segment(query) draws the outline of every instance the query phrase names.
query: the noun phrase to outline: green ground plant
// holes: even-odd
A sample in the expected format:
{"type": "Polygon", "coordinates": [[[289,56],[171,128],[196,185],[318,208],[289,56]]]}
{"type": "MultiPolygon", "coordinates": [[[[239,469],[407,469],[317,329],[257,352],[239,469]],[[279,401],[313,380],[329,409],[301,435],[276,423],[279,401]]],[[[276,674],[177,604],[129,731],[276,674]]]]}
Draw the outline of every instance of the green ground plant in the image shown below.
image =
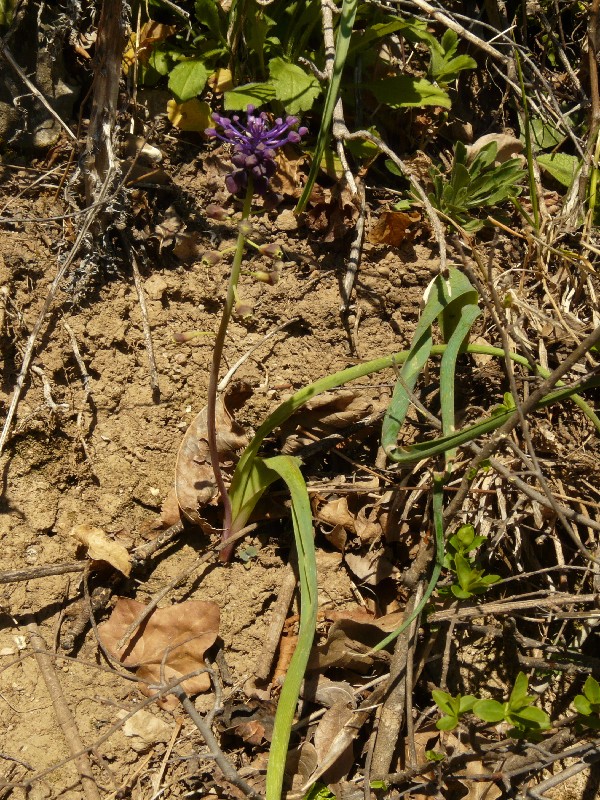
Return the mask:
{"type": "Polygon", "coordinates": [[[507,701],[502,703],[492,699],[480,699],[472,695],[463,696],[459,695],[453,696],[440,690],[433,690],[432,697],[442,714],[435,726],[440,730],[452,730],[457,727],[462,716],[471,713],[482,721],[495,724],[505,722],[512,726],[508,732],[509,736],[520,739],[531,737],[536,738],[541,733],[551,727],[550,718],[546,712],[534,705],[537,696],[528,694],[528,678],[523,672],[519,672],[507,701]]]}

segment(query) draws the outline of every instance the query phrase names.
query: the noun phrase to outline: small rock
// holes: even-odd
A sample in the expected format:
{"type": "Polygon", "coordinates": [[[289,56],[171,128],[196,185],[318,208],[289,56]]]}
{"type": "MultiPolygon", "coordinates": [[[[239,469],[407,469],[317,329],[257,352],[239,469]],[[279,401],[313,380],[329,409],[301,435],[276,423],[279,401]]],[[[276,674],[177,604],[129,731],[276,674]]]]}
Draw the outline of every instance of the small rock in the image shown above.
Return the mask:
{"type": "Polygon", "coordinates": [[[292,210],[287,209],[282,211],[277,218],[276,223],[277,229],[281,231],[294,231],[298,229],[298,219],[292,210]]]}

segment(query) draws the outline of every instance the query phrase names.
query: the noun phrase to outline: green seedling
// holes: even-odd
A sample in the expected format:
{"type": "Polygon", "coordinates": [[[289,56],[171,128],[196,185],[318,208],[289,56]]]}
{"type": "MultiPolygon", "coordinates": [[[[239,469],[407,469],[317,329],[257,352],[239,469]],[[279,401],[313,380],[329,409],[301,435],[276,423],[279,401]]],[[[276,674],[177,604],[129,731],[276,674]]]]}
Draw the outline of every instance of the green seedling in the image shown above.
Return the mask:
{"type": "Polygon", "coordinates": [[[461,716],[473,710],[473,705],[478,702],[477,697],[470,695],[461,696],[460,694],[453,696],[446,692],[439,690],[432,690],[432,696],[434,701],[443,714],[436,723],[436,727],[440,730],[449,731],[454,729],[458,726],[461,716]]]}
{"type": "Polygon", "coordinates": [[[499,575],[487,574],[470,555],[485,541],[486,537],[476,535],[472,525],[464,525],[447,542],[444,566],[455,573],[457,581],[445,591],[450,592],[459,599],[467,599],[474,595],[481,594],[500,579],[499,575]]]}
{"type": "Polygon", "coordinates": [[[548,714],[541,709],[533,705],[537,698],[533,695],[528,695],[528,678],[523,672],[519,672],[512,690],[507,702],[503,703],[490,699],[480,700],[475,703],[472,709],[473,714],[485,722],[493,723],[506,722],[513,727],[507,732],[510,737],[521,739],[538,737],[541,732],[551,727],[551,722],[548,714]]]}
{"type": "Polygon", "coordinates": [[[574,698],[573,705],[581,717],[580,721],[590,728],[600,730],[600,685],[596,679],[591,675],[587,677],[583,690],[583,694],[579,694],[574,698]]]}
{"type": "Polygon", "coordinates": [[[483,227],[484,221],[475,216],[476,212],[491,208],[511,198],[518,196],[521,190],[517,184],[525,177],[523,167],[519,159],[512,158],[497,166],[496,159],[498,150],[496,142],[491,142],[483,147],[471,161],[468,160],[466,146],[461,142],[456,142],[452,167],[449,175],[444,175],[436,170],[431,173],[434,190],[429,196],[432,205],[468,232],[476,232],[483,227]]]}

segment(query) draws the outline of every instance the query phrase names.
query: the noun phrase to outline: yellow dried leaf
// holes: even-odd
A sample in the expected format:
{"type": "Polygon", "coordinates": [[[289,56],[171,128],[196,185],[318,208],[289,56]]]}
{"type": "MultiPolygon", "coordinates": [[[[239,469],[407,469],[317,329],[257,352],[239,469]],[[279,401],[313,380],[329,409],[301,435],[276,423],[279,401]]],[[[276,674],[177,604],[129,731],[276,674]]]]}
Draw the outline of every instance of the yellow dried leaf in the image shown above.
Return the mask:
{"type": "Polygon", "coordinates": [[[76,539],[87,547],[89,557],[95,560],[99,560],[106,561],[125,575],[129,577],[131,570],[131,562],[129,554],[126,548],[121,544],[109,539],[104,530],[83,524],[72,527],[71,533],[76,539]]]}
{"type": "Polygon", "coordinates": [[[198,100],[196,97],[183,103],[179,103],[173,99],[169,100],[167,104],[167,116],[172,125],[183,131],[191,131],[203,133],[206,128],[211,126],[212,122],[210,106],[206,102],[198,100]]]}
{"type": "Polygon", "coordinates": [[[208,85],[215,94],[221,94],[233,88],[233,80],[231,70],[224,68],[220,68],[211,74],[207,81],[208,85]]]}

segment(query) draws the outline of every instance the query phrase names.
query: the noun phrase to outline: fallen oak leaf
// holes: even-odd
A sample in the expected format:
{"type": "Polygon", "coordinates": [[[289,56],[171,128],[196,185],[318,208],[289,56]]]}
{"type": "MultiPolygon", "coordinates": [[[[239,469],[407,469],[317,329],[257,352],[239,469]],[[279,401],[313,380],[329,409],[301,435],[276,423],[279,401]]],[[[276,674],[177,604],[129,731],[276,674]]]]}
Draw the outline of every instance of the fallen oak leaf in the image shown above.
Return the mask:
{"type": "Polygon", "coordinates": [[[397,211],[384,211],[380,215],[368,234],[368,241],[374,244],[384,244],[392,246],[398,246],[405,241],[411,241],[415,236],[417,232],[416,224],[421,221],[421,214],[417,211],[408,213],[397,211]]]}
{"type": "MultiPolygon", "coordinates": [[[[189,601],[153,611],[141,625],[128,644],[119,650],[117,645],[129,626],[139,618],[145,608],[144,604],[129,598],[119,598],[109,619],[98,626],[100,640],[109,653],[126,667],[135,671],[137,676],[145,682],[144,694],[152,694],[147,685],[160,685],[204,668],[204,652],[213,645],[218,635],[220,611],[217,605],[210,601],[189,601]]],[[[207,691],[211,687],[210,676],[204,672],[182,682],[181,687],[189,696],[207,691]]]]}
{"type": "MultiPolygon", "coordinates": [[[[202,525],[203,521],[199,511],[217,495],[217,487],[211,464],[207,428],[207,411],[205,406],[194,419],[188,428],[179,449],[176,465],[175,488],[180,509],[188,519],[198,525],[202,525]]],[[[239,382],[230,385],[223,398],[218,400],[216,413],[217,443],[220,465],[225,468],[233,466],[236,452],[247,446],[248,440],[245,430],[233,420],[232,412],[242,406],[251,393],[249,385],[239,382]]]]}
{"type": "Polygon", "coordinates": [[[87,548],[87,553],[91,559],[106,562],[128,577],[131,571],[131,558],[126,548],[121,544],[110,539],[102,529],[84,524],[74,526],[69,533],[87,548]]]}
{"type": "Polygon", "coordinates": [[[327,775],[323,773],[320,777],[327,784],[341,780],[347,776],[354,762],[353,747],[353,740],[339,734],[353,716],[354,709],[346,700],[340,699],[332,707],[327,710],[318,724],[314,736],[314,745],[317,753],[319,765],[328,764],[327,775]]]}

